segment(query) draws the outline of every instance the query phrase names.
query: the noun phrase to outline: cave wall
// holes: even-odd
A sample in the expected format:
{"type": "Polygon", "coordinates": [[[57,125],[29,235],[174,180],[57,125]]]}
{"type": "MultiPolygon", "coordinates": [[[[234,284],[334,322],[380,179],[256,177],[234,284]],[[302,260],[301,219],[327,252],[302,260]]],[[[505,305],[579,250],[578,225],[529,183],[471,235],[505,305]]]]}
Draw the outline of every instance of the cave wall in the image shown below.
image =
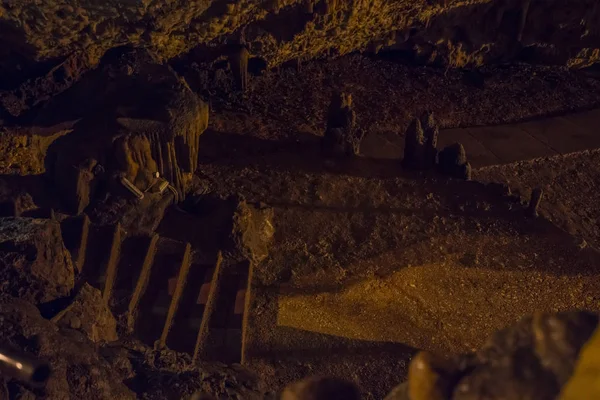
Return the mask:
{"type": "Polygon", "coordinates": [[[85,49],[85,65],[93,66],[107,49],[128,44],[147,47],[164,59],[170,59],[186,53],[197,46],[214,49],[234,40],[247,42],[252,56],[261,57],[272,67],[294,59],[309,59],[324,55],[340,55],[359,50],[403,49],[425,62],[436,62],[456,67],[481,64],[519,56],[577,67],[596,61],[599,56],[599,32],[600,7],[595,0],[238,0],[111,0],[100,2],[92,0],[57,0],[41,1],[26,0],[0,3],[0,70],[4,78],[4,89],[48,69],[48,65],[56,65],[70,55],[85,49]]]}

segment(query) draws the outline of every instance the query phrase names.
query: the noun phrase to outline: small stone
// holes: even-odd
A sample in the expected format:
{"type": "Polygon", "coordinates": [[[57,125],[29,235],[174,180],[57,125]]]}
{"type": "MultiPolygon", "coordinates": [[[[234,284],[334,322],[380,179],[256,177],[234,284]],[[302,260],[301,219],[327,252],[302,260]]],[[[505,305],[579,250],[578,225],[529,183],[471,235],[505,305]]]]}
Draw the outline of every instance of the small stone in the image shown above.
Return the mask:
{"type": "Polygon", "coordinates": [[[408,386],[409,396],[411,400],[445,400],[449,397],[451,389],[451,367],[447,361],[438,358],[432,354],[427,352],[419,352],[412,360],[409,367],[408,378],[408,386]]]}
{"type": "Polygon", "coordinates": [[[70,319],[70,326],[72,329],[76,329],[76,330],[81,328],[81,319],[76,316],[72,316],[70,319]]]}

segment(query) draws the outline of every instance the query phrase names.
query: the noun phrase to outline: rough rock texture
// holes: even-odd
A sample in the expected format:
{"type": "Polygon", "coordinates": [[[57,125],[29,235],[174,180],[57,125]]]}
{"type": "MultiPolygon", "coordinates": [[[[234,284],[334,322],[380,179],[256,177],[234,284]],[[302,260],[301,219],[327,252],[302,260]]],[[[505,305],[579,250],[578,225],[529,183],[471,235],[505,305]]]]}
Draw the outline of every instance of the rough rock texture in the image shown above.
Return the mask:
{"type": "Polygon", "coordinates": [[[584,312],[574,312],[555,314],[539,314],[524,319],[512,327],[496,332],[480,350],[473,354],[464,355],[448,361],[438,361],[421,353],[412,360],[408,384],[411,399],[451,399],[455,400],[500,399],[552,399],[556,398],[573,373],[581,349],[590,338],[598,325],[598,316],[584,312]]]}
{"type": "Polygon", "coordinates": [[[53,220],[24,218],[5,218],[0,220],[0,268],[1,282],[0,287],[2,292],[36,304],[48,302],[68,295],[74,284],[74,271],[70,256],[63,243],[61,235],[60,224],[53,220]]]}
{"type": "Polygon", "coordinates": [[[385,400],[442,400],[547,399],[569,399],[593,399],[600,371],[598,367],[598,316],[584,312],[572,312],[556,314],[539,314],[524,319],[513,326],[495,333],[481,349],[475,353],[444,360],[423,352],[416,355],[411,362],[409,380],[393,390],[385,400]]]}
{"type": "Polygon", "coordinates": [[[268,251],[275,232],[272,222],[274,212],[272,208],[251,206],[244,201],[239,202],[233,218],[233,228],[232,237],[237,252],[241,253],[242,257],[252,262],[257,263],[265,259],[268,255],[268,251]]]}
{"type": "Polygon", "coordinates": [[[581,351],[574,375],[564,387],[560,398],[563,400],[573,400],[587,398],[600,398],[600,329],[597,328],[593,336],[586,344],[581,351]]]}
{"type": "Polygon", "coordinates": [[[462,144],[460,143],[456,143],[446,147],[439,153],[438,166],[439,171],[444,174],[456,178],[470,180],[471,178],[471,167],[467,160],[466,153],[462,144]]]}
{"type": "Polygon", "coordinates": [[[176,189],[179,200],[185,195],[187,182],[195,170],[198,158],[199,138],[208,125],[208,108],[168,66],[162,65],[145,50],[115,49],[105,56],[97,70],[89,74],[65,93],[52,101],[42,110],[37,121],[44,124],[52,123],[56,118],[81,119],[72,133],[54,142],[46,157],[46,173],[57,185],[67,207],[74,213],[79,213],[89,205],[95,197],[118,193],[121,187],[120,178],[125,177],[142,191],[148,190],[156,181],[156,172],[176,189]],[[99,169],[105,173],[98,177],[99,169]],[[88,93],[96,93],[91,99],[88,93]]]}
{"type": "Polygon", "coordinates": [[[405,141],[404,156],[402,163],[405,168],[412,169],[423,169],[426,161],[426,144],[425,137],[422,125],[420,119],[414,119],[409,126],[405,134],[405,141]]]}
{"type": "Polygon", "coordinates": [[[110,342],[118,339],[116,329],[117,323],[108,306],[102,298],[101,292],[85,282],[70,305],[53,318],[59,325],[83,332],[92,342],[110,342]]]}
{"type": "Polygon", "coordinates": [[[0,127],[0,174],[16,174],[20,175],[33,174],[39,174],[45,171],[44,161],[47,149],[56,140],[67,133],[71,132],[71,123],[64,123],[56,126],[48,127],[29,127],[25,128],[13,127],[0,127]]]}
{"type": "Polygon", "coordinates": [[[367,49],[375,51],[388,47],[405,50],[426,61],[440,61],[452,66],[479,65],[485,62],[524,54],[538,58],[578,66],[598,59],[598,21],[600,13],[594,0],[555,0],[551,1],[489,0],[410,1],[380,0],[339,1],[335,0],[246,0],[233,3],[222,0],[205,0],[160,2],[115,0],[101,4],[88,0],[82,1],[57,0],[42,3],[27,1],[0,5],[0,29],[5,39],[2,54],[15,59],[2,67],[13,72],[20,58],[27,67],[27,62],[67,56],[81,49],[91,49],[92,55],[122,44],[146,45],[165,58],[172,58],[200,44],[225,42],[229,35],[244,36],[249,44],[250,52],[267,60],[270,65],[278,65],[287,60],[312,58],[333,50],[338,54],[367,49]]]}
{"type": "Polygon", "coordinates": [[[15,381],[7,381],[9,390],[23,393],[29,391],[33,394],[32,398],[66,400],[74,398],[115,399],[135,399],[134,395],[122,382],[126,376],[121,375],[120,371],[98,354],[93,344],[83,334],[71,330],[61,331],[51,322],[42,318],[38,310],[32,305],[22,300],[3,296],[0,300],[0,332],[4,345],[30,353],[34,356],[47,360],[52,368],[52,373],[45,387],[39,388],[24,386],[15,381]]]}
{"type": "Polygon", "coordinates": [[[346,93],[339,92],[333,94],[332,99],[327,112],[327,126],[322,141],[322,148],[324,155],[329,156],[358,155],[360,150],[360,142],[362,138],[356,133],[356,115],[352,107],[352,96],[346,93]]]}

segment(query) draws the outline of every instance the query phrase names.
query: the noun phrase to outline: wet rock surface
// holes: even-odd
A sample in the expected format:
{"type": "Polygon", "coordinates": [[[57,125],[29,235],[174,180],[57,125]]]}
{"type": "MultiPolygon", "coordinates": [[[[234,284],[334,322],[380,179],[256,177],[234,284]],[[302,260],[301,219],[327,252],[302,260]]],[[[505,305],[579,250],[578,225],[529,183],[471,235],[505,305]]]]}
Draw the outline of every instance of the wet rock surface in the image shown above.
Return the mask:
{"type": "Polygon", "coordinates": [[[73,287],[74,283],[74,270],[70,255],[65,248],[61,236],[60,224],[56,221],[51,220],[24,218],[2,218],[0,222],[0,273],[2,277],[2,293],[13,295],[34,304],[46,303],[68,295],[73,287]]]}

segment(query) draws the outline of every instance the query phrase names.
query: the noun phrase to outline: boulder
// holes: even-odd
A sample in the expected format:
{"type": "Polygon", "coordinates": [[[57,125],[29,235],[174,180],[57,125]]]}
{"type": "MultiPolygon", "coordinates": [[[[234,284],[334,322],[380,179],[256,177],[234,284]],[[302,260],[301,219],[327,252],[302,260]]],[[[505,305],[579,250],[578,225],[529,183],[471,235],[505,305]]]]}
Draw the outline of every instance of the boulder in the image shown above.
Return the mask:
{"type": "Polygon", "coordinates": [[[117,324],[113,315],[105,301],[103,301],[101,292],[97,289],[86,283],[85,283],[78,292],[70,305],[53,318],[57,325],[81,331],[93,342],[111,342],[118,339],[117,332],[117,324]]]}
{"type": "Polygon", "coordinates": [[[250,205],[242,200],[238,204],[233,216],[233,224],[231,238],[234,245],[234,253],[251,262],[258,263],[262,261],[268,256],[269,248],[275,232],[273,222],[274,209],[259,205],[257,206],[250,205]]]}
{"type": "Polygon", "coordinates": [[[322,147],[323,153],[327,156],[342,156],[347,155],[349,156],[358,155],[360,148],[360,143],[363,137],[356,131],[356,115],[352,107],[352,95],[341,92],[337,92],[333,94],[327,115],[327,127],[322,142],[322,147]]]}
{"type": "Polygon", "coordinates": [[[455,178],[469,180],[471,179],[471,167],[467,160],[465,149],[461,143],[455,143],[448,146],[439,153],[438,162],[438,170],[443,174],[455,178]]]}
{"type": "Polygon", "coordinates": [[[0,291],[37,304],[45,303],[68,295],[74,287],[74,270],[70,256],[64,245],[61,234],[60,224],[56,220],[46,219],[18,218],[1,218],[0,223],[0,291]]]}
{"type": "MultiPolygon", "coordinates": [[[[127,377],[119,374],[97,351],[97,346],[82,333],[71,330],[61,330],[52,322],[43,318],[35,306],[21,299],[12,298],[4,295],[0,298],[0,335],[4,346],[16,351],[23,351],[34,357],[47,361],[51,367],[52,373],[44,387],[33,387],[11,380],[11,389],[18,393],[24,387],[34,393],[34,398],[63,400],[91,398],[100,400],[119,399],[128,400],[137,398],[122,381],[127,377]]],[[[0,396],[2,386],[0,379],[0,396]]]]}
{"type": "Polygon", "coordinates": [[[97,70],[90,72],[61,96],[54,99],[40,112],[38,123],[51,124],[57,119],[76,118],[80,120],[72,133],[54,142],[49,150],[46,159],[46,173],[60,189],[65,207],[71,213],[79,213],[97,198],[111,193],[111,188],[120,187],[120,178],[125,177],[142,192],[154,184],[158,175],[169,182],[176,191],[178,200],[183,200],[187,191],[187,183],[195,171],[198,161],[200,136],[208,126],[208,107],[175,73],[169,66],[160,64],[159,60],[144,49],[119,48],[110,51],[103,57],[97,70]]]}
{"type": "Polygon", "coordinates": [[[582,349],[597,328],[599,319],[598,315],[585,312],[568,312],[556,314],[540,314],[525,318],[512,326],[497,332],[476,352],[442,360],[426,353],[420,353],[414,357],[409,368],[408,391],[412,400],[425,399],[479,400],[521,399],[528,400],[555,399],[574,372],[582,349]]]}
{"type": "Polygon", "coordinates": [[[435,167],[437,156],[437,146],[439,134],[439,128],[434,116],[433,112],[427,111],[421,115],[420,121],[424,132],[425,144],[424,167],[428,169],[435,167]]]}

